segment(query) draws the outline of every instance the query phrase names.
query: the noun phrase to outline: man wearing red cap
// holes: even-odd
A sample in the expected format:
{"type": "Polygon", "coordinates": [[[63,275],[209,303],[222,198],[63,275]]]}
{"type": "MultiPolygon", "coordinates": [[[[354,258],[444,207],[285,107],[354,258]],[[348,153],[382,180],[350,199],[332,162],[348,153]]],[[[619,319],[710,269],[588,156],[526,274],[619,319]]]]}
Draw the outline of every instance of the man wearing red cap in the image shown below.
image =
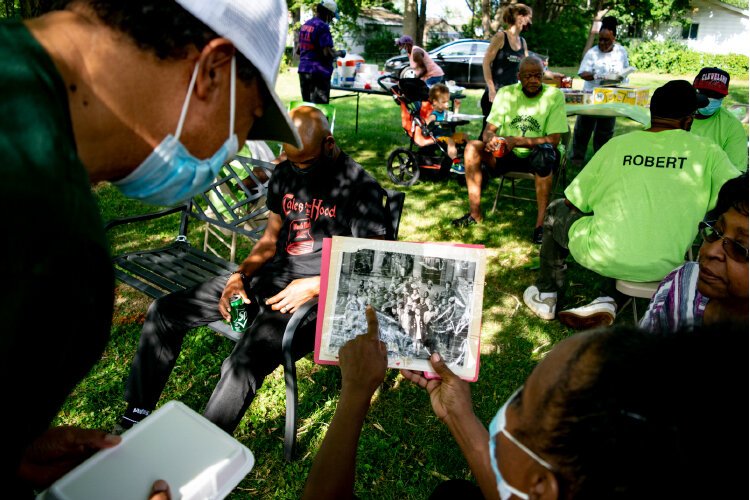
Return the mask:
{"type": "Polygon", "coordinates": [[[711,139],[719,145],[727,154],[730,160],[740,171],[748,171],[748,136],[739,120],[729,111],[721,106],[723,99],[728,93],[728,88],[730,77],[726,71],[713,67],[705,67],[700,70],[693,83],[694,88],[707,97],[709,101],[708,105],[697,110],[691,130],[692,133],[711,139]]]}
{"type": "Polygon", "coordinates": [[[685,251],[694,239],[698,224],[715,205],[718,191],[726,181],[740,175],[725,153],[710,140],[690,133],[694,112],[708,104],[708,99],[695,91],[688,81],[675,79],[654,91],[650,105],[651,127],[644,131],[636,131],[613,138],[604,145],[565,190],[565,198],[553,201],[547,208],[540,252],[540,270],[536,282],[523,293],[524,301],[534,314],[543,319],[552,320],[557,314],[558,294],[563,294],[567,285],[566,258],[570,254],[577,263],[601,276],[611,278],[596,292],[600,295],[589,304],[560,312],[559,318],[562,323],[577,330],[610,325],[615,321],[617,306],[614,279],[642,282],[658,281],[683,263],[685,251]]]}

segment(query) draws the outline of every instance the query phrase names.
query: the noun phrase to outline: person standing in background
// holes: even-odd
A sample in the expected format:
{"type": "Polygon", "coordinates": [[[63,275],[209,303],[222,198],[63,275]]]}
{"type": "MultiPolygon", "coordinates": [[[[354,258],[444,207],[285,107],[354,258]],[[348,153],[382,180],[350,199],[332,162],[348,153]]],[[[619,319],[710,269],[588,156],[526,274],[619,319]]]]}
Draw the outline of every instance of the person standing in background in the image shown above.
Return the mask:
{"type": "Polygon", "coordinates": [[[529,54],[525,40],[521,35],[532,22],[532,12],[531,8],[522,3],[510,4],[503,10],[502,19],[509,26],[507,29],[498,31],[492,39],[483,60],[483,74],[487,86],[482,96],[480,103],[484,118],[482,126],[482,132],[486,126],[487,121],[497,90],[505,86],[517,83],[520,61],[529,54]]]}
{"type": "Polygon", "coordinates": [[[708,98],[709,102],[708,106],[698,109],[694,116],[694,121],[691,129],[692,133],[711,139],[719,145],[727,154],[730,160],[740,172],[748,172],[748,136],[739,120],[729,111],[722,107],[722,100],[727,96],[730,77],[726,71],[713,67],[705,67],[700,70],[693,83],[693,87],[708,98]]]}
{"type": "Polygon", "coordinates": [[[299,75],[301,94],[304,101],[312,103],[325,104],[329,103],[331,75],[333,71],[333,63],[336,57],[344,57],[345,51],[334,52],[329,24],[338,14],[337,3],[333,0],[322,0],[316,7],[316,16],[304,23],[300,29],[297,50],[300,60],[298,71],[299,75]]]}
{"type": "Polygon", "coordinates": [[[422,48],[415,45],[411,36],[405,35],[396,40],[396,45],[407,52],[411,69],[415,71],[416,77],[422,79],[430,87],[438,83],[443,82],[444,77],[444,73],[441,67],[435,63],[427,52],[422,48]]]}
{"type": "MultiPolygon", "coordinates": [[[[627,78],[622,75],[629,66],[628,56],[625,48],[615,42],[617,21],[614,17],[608,16],[603,18],[598,40],[598,44],[587,51],[580,65],[578,74],[584,81],[583,92],[592,92],[595,87],[601,86],[604,81],[627,83],[627,78]]],[[[590,138],[593,132],[594,137],[593,149],[595,154],[614,134],[616,117],[600,117],[579,115],[576,120],[573,141],[572,156],[571,160],[573,165],[580,167],[583,163],[590,138]]]]}

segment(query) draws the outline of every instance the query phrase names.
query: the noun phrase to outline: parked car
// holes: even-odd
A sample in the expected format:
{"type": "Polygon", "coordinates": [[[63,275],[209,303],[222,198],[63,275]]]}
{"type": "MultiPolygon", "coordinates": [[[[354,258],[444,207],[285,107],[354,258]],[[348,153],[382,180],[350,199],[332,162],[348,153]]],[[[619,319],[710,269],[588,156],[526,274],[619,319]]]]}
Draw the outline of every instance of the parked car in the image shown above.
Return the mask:
{"type": "MultiPolygon", "coordinates": [[[[465,87],[483,87],[485,83],[482,70],[482,62],[486,51],[489,46],[489,40],[462,39],[447,43],[428,52],[433,60],[443,69],[446,81],[453,80],[458,85],[465,87]]],[[[404,55],[390,58],[385,63],[384,70],[396,76],[401,76],[401,72],[409,66],[408,56],[404,55]]]]}

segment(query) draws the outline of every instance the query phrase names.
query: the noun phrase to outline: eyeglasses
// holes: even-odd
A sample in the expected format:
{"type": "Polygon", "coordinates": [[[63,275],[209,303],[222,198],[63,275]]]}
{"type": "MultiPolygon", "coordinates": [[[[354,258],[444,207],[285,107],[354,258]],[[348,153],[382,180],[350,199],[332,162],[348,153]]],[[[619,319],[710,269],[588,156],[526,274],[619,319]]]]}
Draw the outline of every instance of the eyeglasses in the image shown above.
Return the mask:
{"type": "Polygon", "coordinates": [[[727,256],[738,262],[748,262],[748,249],[740,244],[735,240],[725,237],[723,233],[718,230],[714,227],[717,221],[702,221],[699,225],[699,233],[704,241],[708,243],[713,243],[721,240],[723,249],[727,256]]]}

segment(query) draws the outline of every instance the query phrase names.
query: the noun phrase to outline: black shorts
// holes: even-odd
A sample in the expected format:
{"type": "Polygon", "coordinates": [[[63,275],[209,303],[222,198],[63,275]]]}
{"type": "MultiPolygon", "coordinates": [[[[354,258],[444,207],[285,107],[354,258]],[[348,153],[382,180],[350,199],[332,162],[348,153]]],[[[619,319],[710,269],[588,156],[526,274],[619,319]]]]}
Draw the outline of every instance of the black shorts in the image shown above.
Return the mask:
{"type": "Polygon", "coordinates": [[[508,172],[527,172],[532,173],[540,177],[546,177],[553,173],[558,167],[560,160],[560,154],[556,147],[550,144],[543,144],[534,147],[528,157],[520,158],[511,152],[499,158],[496,158],[495,169],[490,169],[490,174],[495,177],[508,172]]]}
{"type": "Polygon", "coordinates": [[[312,103],[323,104],[328,104],[330,95],[330,77],[328,76],[315,73],[299,73],[300,88],[303,101],[312,103]]]}

